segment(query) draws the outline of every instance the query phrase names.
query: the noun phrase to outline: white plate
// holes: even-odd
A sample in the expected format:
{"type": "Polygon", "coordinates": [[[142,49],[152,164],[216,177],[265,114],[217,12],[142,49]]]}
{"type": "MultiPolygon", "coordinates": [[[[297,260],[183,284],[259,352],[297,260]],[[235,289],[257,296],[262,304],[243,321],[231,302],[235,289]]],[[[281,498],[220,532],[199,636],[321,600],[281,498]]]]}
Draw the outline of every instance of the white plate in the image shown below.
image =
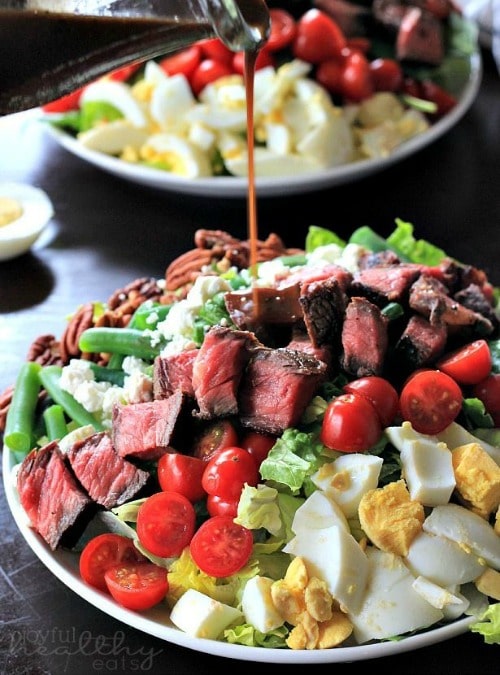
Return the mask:
{"type": "MultiPolygon", "coordinates": [[[[477,51],[470,59],[470,76],[459,95],[458,102],[451,112],[434,124],[429,130],[411,139],[400,146],[388,157],[380,159],[368,159],[312,173],[295,176],[264,178],[256,178],[257,196],[282,196],[308,192],[353,181],[378,172],[412,155],[435,141],[456,124],[470,107],[478,92],[482,74],[482,64],[480,55],[477,51]]],[[[74,137],[46,123],[47,130],[57,142],[71,153],[101,169],[131,182],[169,191],[209,197],[246,197],[248,186],[247,179],[242,177],[214,177],[195,179],[188,179],[173,175],[167,172],[126,162],[117,158],[85,148],[74,137]]]]}
{"type": "Polygon", "coordinates": [[[3,465],[4,487],[10,509],[18,527],[29,546],[44,565],[62,582],[78,595],[100,610],[129,626],[150,635],[193,650],[222,657],[257,662],[289,664],[311,664],[358,661],[394,655],[410,651],[441,642],[466,632],[475,619],[471,617],[465,618],[436,629],[398,641],[390,641],[368,645],[321,650],[302,650],[270,649],[229,644],[212,640],[191,637],[174,627],[169,619],[167,610],[159,607],[144,613],[138,613],[122,608],[105,594],[93,589],[82,581],[78,572],[78,557],[70,552],[59,550],[53,553],[42,539],[29,527],[27,517],[20,504],[12,475],[12,455],[5,446],[3,452],[3,465]]]}

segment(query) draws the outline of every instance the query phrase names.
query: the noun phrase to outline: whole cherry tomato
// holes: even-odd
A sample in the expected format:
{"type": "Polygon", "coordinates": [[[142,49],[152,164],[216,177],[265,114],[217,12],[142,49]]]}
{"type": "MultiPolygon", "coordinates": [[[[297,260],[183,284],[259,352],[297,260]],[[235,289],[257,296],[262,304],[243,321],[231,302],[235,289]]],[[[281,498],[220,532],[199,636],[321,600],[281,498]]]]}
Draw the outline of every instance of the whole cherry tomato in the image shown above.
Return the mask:
{"type": "MultiPolygon", "coordinates": [[[[255,63],[255,69],[256,71],[269,66],[274,66],[274,62],[272,54],[263,48],[258,54],[255,63]]],[[[235,73],[244,74],[245,66],[245,52],[238,52],[234,54],[232,61],[232,68],[235,73]]]]}
{"type": "Polygon", "coordinates": [[[492,417],[496,427],[500,427],[500,374],[496,373],[493,373],[472,387],[472,395],[482,401],[486,410],[492,417]]]}
{"type": "Polygon", "coordinates": [[[199,458],[177,453],[167,453],[159,459],[157,469],[158,480],[162,490],[176,492],[182,494],[191,502],[195,502],[203,498],[206,494],[201,484],[202,476],[206,466],[206,462],[199,458]]]}
{"type": "Polygon", "coordinates": [[[190,79],[190,78],[201,61],[201,48],[197,45],[193,45],[188,48],[163,58],[159,62],[159,66],[170,76],[181,74],[190,79]]]}
{"type": "Polygon", "coordinates": [[[366,451],[378,441],[382,433],[382,429],[379,417],[373,405],[365,396],[355,393],[347,393],[337,397],[328,405],[323,419],[320,439],[327,447],[333,450],[349,453],[366,451]]]}
{"type": "Polygon", "coordinates": [[[375,91],[399,92],[403,84],[403,72],[401,66],[396,60],[388,58],[377,58],[369,63],[369,68],[373,84],[375,91]]]}
{"type": "Polygon", "coordinates": [[[207,509],[210,516],[215,516],[219,515],[230,516],[234,518],[237,516],[238,504],[239,500],[225,500],[216,495],[208,495],[206,502],[207,509]]]}
{"type": "Polygon", "coordinates": [[[259,475],[256,463],[250,454],[242,448],[236,446],[219,451],[213,455],[207,464],[202,479],[202,486],[209,495],[216,495],[225,500],[238,500],[245,483],[251,486],[255,486],[259,480],[259,475]]]}
{"type": "Polygon", "coordinates": [[[342,61],[338,58],[332,58],[321,62],[317,67],[315,75],[316,81],[332,94],[341,94],[341,79],[343,67],[342,61]]]}
{"type": "Polygon", "coordinates": [[[346,38],[337,23],[325,13],[318,9],[314,8],[305,12],[297,22],[296,27],[296,32],[292,48],[293,53],[296,58],[315,64],[336,57],[340,57],[342,49],[346,46],[346,38]]]}
{"type": "Polygon", "coordinates": [[[340,87],[342,94],[347,101],[359,102],[370,97],[374,91],[374,87],[371,75],[369,62],[365,55],[358,51],[353,51],[345,57],[343,67],[340,78],[340,87]]]}
{"type": "Polygon", "coordinates": [[[243,437],[241,441],[241,447],[245,449],[253,458],[258,468],[267,456],[277,440],[275,436],[254,431],[248,431],[243,437]]]}
{"type": "Polygon", "coordinates": [[[375,376],[366,376],[353,381],[344,386],[343,389],[346,393],[351,393],[363,395],[371,402],[379,416],[382,426],[387,427],[393,422],[399,407],[399,396],[397,391],[389,381],[381,377],[375,376]]]}
{"type": "Polygon", "coordinates": [[[231,66],[226,64],[223,62],[212,59],[204,59],[196,66],[189,79],[193,92],[197,97],[201,92],[205,86],[225,76],[233,74],[233,70],[231,66]]]}

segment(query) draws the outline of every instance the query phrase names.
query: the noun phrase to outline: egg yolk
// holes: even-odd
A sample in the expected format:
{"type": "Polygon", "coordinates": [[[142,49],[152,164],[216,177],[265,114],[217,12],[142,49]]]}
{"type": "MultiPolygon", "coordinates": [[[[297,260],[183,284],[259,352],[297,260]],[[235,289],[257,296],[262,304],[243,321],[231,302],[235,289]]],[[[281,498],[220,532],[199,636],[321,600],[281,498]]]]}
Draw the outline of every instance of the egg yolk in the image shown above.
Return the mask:
{"type": "Polygon", "coordinates": [[[12,198],[8,197],[0,197],[0,227],[7,225],[15,221],[22,215],[23,211],[21,204],[16,200],[12,198]]]}

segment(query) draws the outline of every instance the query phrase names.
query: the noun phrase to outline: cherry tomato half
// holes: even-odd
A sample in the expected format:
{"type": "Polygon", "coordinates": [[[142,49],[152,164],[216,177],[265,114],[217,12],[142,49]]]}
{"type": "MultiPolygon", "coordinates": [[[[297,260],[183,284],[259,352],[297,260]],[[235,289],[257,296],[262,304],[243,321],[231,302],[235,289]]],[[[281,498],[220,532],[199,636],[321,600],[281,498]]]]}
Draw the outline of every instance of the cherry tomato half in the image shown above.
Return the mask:
{"type": "Polygon", "coordinates": [[[427,369],[418,371],[411,376],[404,385],[400,395],[400,411],[403,419],[408,420],[416,431],[426,434],[437,434],[449,426],[456,418],[460,412],[463,399],[460,387],[450,376],[443,372],[436,370],[427,369]]]}
{"type": "Polygon", "coordinates": [[[436,104],[437,108],[436,117],[440,117],[445,115],[451,111],[457,104],[457,99],[443,88],[437,84],[430,80],[424,80],[420,83],[421,97],[424,99],[436,104]]]}
{"type": "Polygon", "coordinates": [[[167,576],[167,570],[150,562],[134,563],[114,565],[105,571],[105,581],[109,592],[120,605],[136,611],[142,611],[150,608],[162,601],[165,597],[169,587],[167,576]]]}
{"type": "Polygon", "coordinates": [[[383,427],[389,426],[393,422],[399,407],[399,394],[390,382],[381,377],[375,376],[366,376],[350,382],[343,387],[344,392],[358,394],[365,396],[372,404],[377,412],[383,427]]]}
{"type": "Polygon", "coordinates": [[[216,451],[238,445],[238,435],[234,425],[227,418],[210,423],[198,436],[194,442],[192,450],[193,455],[207,461],[216,451]]]}
{"type": "Polygon", "coordinates": [[[382,429],[379,417],[373,405],[365,396],[355,393],[347,393],[336,397],[328,406],[324,415],[320,437],[321,441],[329,448],[337,451],[349,453],[366,451],[378,441],[382,433],[382,429]]]}
{"type": "Polygon", "coordinates": [[[140,542],[146,549],[155,555],[162,557],[178,556],[191,540],[195,529],[195,510],[190,501],[184,495],[174,492],[159,492],[147,498],[145,502],[140,506],[137,516],[137,534],[140,542]]]}
{"type": "Polygon", "coordinates": [[[487,341],[482,338],[457,349],[446,355],[437,362],[436,367],[451,377],[459,383],[469,385],[478,383],[490,374],[492,363],[491,353],[487,341]]]}
{"type": "Polygon", "coordinates": [[[289,12],[284,9],[278,8],[272,8],[269,10],[270,20],[270,35],[265,45],[265,49],[271,52],[278,51],[283,49],[292,43],[296,33],[296,22],[294,18],[289,12]]]}
{"type": "Polygon", "coordinates": [[[141,63],[135,63],[137,64],[132,64],[121,67],[110,72],[110,73],[106,76],[115,81],[119,81],[123,82],[128,80],[132,75],[136,73],[141,66],[141,63]]]}
{"type": "Polygon", "coordinates": [[[202,476],[206,466],[206,462],[199,458],[177,453],[167,453],[162,456],[158,462],[157,473],[160,486],[162,490],[176,492],[182,494],[191,502],[195,502],[203,498],[206,494],[201,483],[202,476]]]}
{"type": "Polygon", "coordinates": [[[343,68],[343,64],[341,60],[337,58],[333,58],[321,62],[317,67],[315,75],[316,81],[332,94],[341,94],[341,79],[343,68]]]}
{"type": "Polygon", "coordinates": [[[482,401],[486,410],[492,417],[496,427],[500,427],[500,374],[496,373],[492,373],[482,381],[474,385],[472,389],[472,395],[482,401]]]}
{"type": "Polygon", "coordinates": [[[253,544],[253,536],[250,530],[234,522],[232,516],[216,516],[208,519],[198,529],[192,539],[190,546],[190,553],[197,566],[205,573],[218,578],[232,575],[241,569],[248,561],[252,552],[253,544]]]}
{"type": "Polygon", "coordinates": [[[241,441],[241,447],[245,449],[253,458],[258,468],[267,457],[269,452],[276,442],[276,437],[272,435],[252,431],[248,431],[243,437],[241,441]]]}
{"type": "Polygon", "coordinates": [[[342,50],[346,45],[346,38],[337,23],[325,13],[318,9],[314,8],[305,12],[296,23],[296,32],[292,48],[295,57],[314,64],[336,57],[340,57],[342,50]]]}
{"type": "Polygon", "coordinates": [[[105,580],[105,573],[107,569],[117,564],[124,565],[146,561],[147,560],[138,550],[130,538],[113,533],[104,533],[91,539],[85,546],[80,556],[79,565],[80,574],[83,580],[90,585],[103,591],[107,591],[107,586],[105,580]]]}
{"type": "Polygon", "coordinates": [[[201,62],[201,48],[197,45],[193,45],[176,53],[163,58],[159,62],[159,66],[165,71],[167,75],[172,76],[177,74],[181,74],[190,79],[195,70],[201,62]]]}
{"type": "Polygon", "coordinates": [[[236,446],[221,450],[214,454],[207,464],[202,479],[202,486],[208,494],[216,495],[225,500],[238,500],[245,483],[253,487],[257,484],[259,477],[257,466],[253,458],[245,449],[236,446]]]}

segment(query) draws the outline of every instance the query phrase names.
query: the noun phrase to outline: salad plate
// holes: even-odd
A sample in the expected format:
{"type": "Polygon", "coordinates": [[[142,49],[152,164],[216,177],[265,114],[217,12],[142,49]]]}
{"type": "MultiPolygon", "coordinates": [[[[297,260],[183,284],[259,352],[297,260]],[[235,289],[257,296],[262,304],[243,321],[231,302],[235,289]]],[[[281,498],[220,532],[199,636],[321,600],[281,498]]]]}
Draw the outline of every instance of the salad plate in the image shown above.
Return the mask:
{"type": "MultiPolygon", "coordinates": [[[[425,131],[413,137],[399,146],[387,157],[361,160],[323,170],[283,177],[277,176],[256,178],[256,189],[259,196],[264,197],[280,196],[310,192],[355,181],[379,172],[413,155],[437,140],[457,124],[475,100],[482,77],[482,64],[480,52],[476,51],[469,56],[469,74],[460,91],[456,92],[457,103],[453,109],[425,131]]],[[[108,173],[130,182],[160,190],[206,197],[216,197],[239,198],[247,196],[248,182],[246,177],[220,176],[193,179],[181,177],[168,172],[130,162],[86,148],[77,139],[61,129],[44,122],[47,131],[57,144],[80,159],[108,173]]]]}
{"type": "Polygon", "coordinates": [[[168,610],[158,606],[146,612],[138,613],[121,607],[109,596],[85,584],[79,575],[77,554],[62,550],[53,552],[30,526],[26,515],[19,501],[13,477],[14,463],[12,453],[4,446],[3,455],[3,468],[4,488],[11,513],[22,535],[33,552],[52,574],[79,596],[101,611],[129,626],[152,636],[189,649],[221,657],[256,662],[288,664],[320,664],[359,661],[395,655],[432,645],[450,639],[467,631],[476,618],[468,617],[440,627],[396,641],[389,641],[357,646],[317,650],[296,650],[250,647],[212,640],[192,637],[175,627],[169,620],[168,610]]]}

